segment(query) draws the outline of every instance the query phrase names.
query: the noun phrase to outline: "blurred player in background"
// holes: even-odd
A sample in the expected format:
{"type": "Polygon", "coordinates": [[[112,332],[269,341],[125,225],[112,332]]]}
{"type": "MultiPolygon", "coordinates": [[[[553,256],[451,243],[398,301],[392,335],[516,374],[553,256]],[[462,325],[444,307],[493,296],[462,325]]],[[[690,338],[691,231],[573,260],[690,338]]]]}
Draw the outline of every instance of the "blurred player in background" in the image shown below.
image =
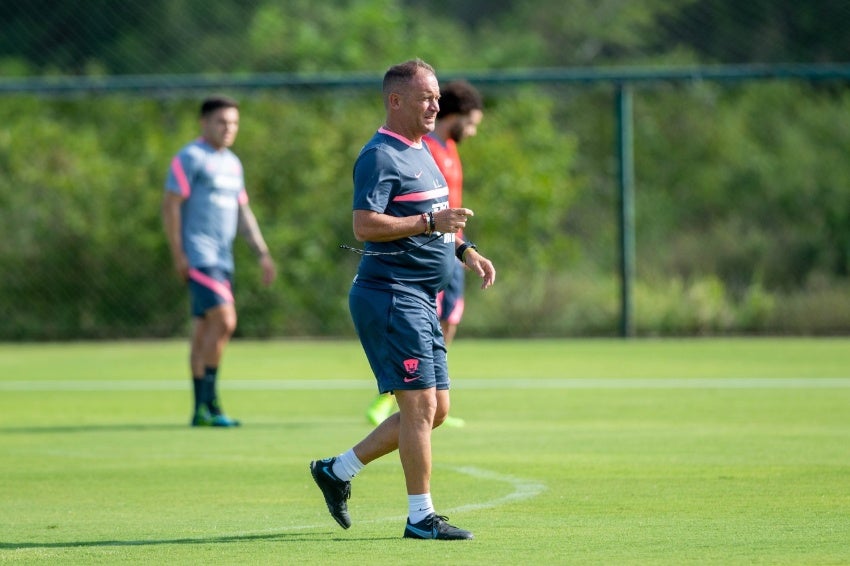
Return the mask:
{"type": "MultiPolygon", "coordinates": [[[[483,102],[480,93],[467,81],[459,80],[448,83],[441,89],[440,106],[434,131],[423,138],[445,178],[449,188],[449,208],[462,208],[463,173],[457,146],[462,140],[475,136],[483,117],[483,102]]],[[[447,347],[451,344],[464,311],[464,285],[466,268],[457,260],[449,285],[437,295],[437,311],[447,347]]],[[[394,410],[395,402],[392,395],[384,394],[377,396],[367,409],[367,418],[371,424],[376,425],[386,419],[394,410]]],[[[448,415],[443,424],[447,426],[462,427],[465,423],[463,419],[448,415]]],[[[457,234],[463,238],[462,231],[457,234]]]]}
{"type": "Polygon", "coordinates": [[[234,427],[240,423],[224,414],[217,393],[217,378],[223,352],[236,327],[237,317],[232,290],[234,265],[232,244],[237,232],[241,234],[260,261],[263,284],[270,285],[275,278],[276,268],[248,202],[241,161],[229,148],[234,144],[239,126],[239,110],[237,101],[216,95],[203,101],[200,112],[201,137],[184,146],[172,160],[166,182],[162,210],[163,223],[177,276],[188,284],[193,322],[191,341],[190,364],[194,395],[194,409],[191,426],[234,427]]]}

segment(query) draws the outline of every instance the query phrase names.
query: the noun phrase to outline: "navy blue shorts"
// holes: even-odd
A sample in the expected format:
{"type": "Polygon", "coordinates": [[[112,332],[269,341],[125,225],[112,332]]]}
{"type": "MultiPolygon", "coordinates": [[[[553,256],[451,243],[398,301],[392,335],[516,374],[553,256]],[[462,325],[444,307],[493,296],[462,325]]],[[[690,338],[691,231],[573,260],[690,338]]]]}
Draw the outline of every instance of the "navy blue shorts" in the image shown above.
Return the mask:
{"type": "Polygon", "coordinates": [[[352,285],[349,297],[349,305],[353,322],[381,393],[391,392],[397,390],[415,390],[435,387],[446,391],[450,386],[446,358],[446,347],[434,306],[410,295],[352,285]]]}
{"type": "Polygon", "coordinates": [[[208,310],[223,304],[234,304],[232,289],[232,274],[219,268],[191,268],[189,272],[189,282],[191,313],[193,317],[204,317],[208,310]]]}
{"type": "Polygon", "coordinates": [[[462,318],[464,310],[464,295],[465,267],[458,261],[456,261],[454,267],[451,278],[445,289],[438,294],[437,299],[437,314],[440,320],[455,325],[459,324],[462,318]]]}

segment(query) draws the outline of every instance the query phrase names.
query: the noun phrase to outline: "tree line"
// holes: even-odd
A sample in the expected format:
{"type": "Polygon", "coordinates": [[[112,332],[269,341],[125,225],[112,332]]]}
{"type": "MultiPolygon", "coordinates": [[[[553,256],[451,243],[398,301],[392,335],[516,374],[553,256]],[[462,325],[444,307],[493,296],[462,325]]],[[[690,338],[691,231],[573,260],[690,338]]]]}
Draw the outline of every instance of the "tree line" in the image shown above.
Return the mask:
{"type": "Polygon", "coordinates": [[[158,0],[119,4],[106,0],[87,0],[85,11],[63,0],[0,0],[0,68],[5,76],[51,74],[134,74],[347,71],[379,71],[414,52],[442,70],[457,70],[625,64],[842,62],[850,56],[850,6],[829,0],[802,2],[783,0],[618,0],[600,3],[596,0],[531,0],[523,3],[504,0],[330,0],[319,3],[308,0],[217,0],[158,0]]]}

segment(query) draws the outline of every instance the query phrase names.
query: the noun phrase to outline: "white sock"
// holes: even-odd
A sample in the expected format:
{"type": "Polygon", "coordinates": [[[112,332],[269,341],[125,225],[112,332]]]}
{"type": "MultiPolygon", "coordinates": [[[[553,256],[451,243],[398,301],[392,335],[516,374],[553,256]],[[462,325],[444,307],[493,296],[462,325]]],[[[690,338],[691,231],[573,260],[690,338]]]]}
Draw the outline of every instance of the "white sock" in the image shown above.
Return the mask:
{"type": "Polygon", "coordinates": [[[434,509],[430,493],[415,495],[408,495],[409,509],[409,520],[411,524],[415,524],[421,521],[429,515],[435,512],[434,509]]]}
{"type": "Polygon", "coordinates": [[[365,465],[359,461],[352,448],[339,455],[333,465],[332,470],[334,474],[340,479],[344,481],[350,481],[365,465]]]}

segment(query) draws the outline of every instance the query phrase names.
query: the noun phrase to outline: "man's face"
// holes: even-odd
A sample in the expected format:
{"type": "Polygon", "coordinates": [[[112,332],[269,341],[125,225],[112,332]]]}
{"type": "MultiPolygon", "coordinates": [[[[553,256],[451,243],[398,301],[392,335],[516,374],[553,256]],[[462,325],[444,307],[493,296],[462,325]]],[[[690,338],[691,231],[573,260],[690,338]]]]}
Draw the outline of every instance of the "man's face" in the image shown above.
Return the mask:
{"type": "Polygon", "coordinates": [[[400,110],[411,133],[421,136],[433,131],[436,123],[436,117],[439,110],[438,102],[440,94],[437,78],[432,74],[421,70],[403,92],[399,94],[400,110]]]}
{"type": "Polygon", "coordinates": [[[239,109],[231,107],[229,108],[219,108],[201,119],[202,135],[205,141],[211,146],[216,149],[228,148],[232,146],[235,141],[239,126],[239,109]]]}
{"type": "Polygon", "coordinates": [[[458,116],[458,118],[452,125],[449,131],[449,137],[458,143],[467,138],[474,137],[477,133],[477,129],[483,118],[483,111],[476,109],[465,115],[458,116]]]}

